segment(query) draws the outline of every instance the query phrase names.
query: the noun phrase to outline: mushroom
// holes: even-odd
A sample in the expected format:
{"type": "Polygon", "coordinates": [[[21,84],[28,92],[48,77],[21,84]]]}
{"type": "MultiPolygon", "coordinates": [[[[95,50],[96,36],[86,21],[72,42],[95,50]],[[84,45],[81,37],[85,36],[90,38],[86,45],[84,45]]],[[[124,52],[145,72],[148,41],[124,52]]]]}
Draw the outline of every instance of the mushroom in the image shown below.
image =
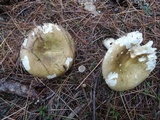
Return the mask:
{"type": "Polygon", "coordinates": [[[153,41],[149,41],[148,43],[144,45],[140,45],[143,40],[142,33],[136,31],[134,32],[128,33],[127,35],[123,36],[116,40],[112,39],[107,39],[103,41],[104,45],[108,48],[107,54],[106,52],[104,59],[102,63],[102,73],[106,83],[110,88],[116,91],[122,91],[131,89],[137,86],[145,80],[153,70],[154,69],[156,65],[156,61],[157,57],[155,52],[156,48],[152,48],[153,41]]]}
{"type": "Polygon", "coordinates": [[[96,10],[96,8],[94,4],[96,1],[97,0],[78,0],[78,3],[82,5],[83,7],[84,5],[84,9],[88,11],[94,15],[95,16],[99,15],[99,14],[96,10]]]}
{"type": "Polygon", "coordinates": [[[81,74],[82,73],[86,71],[86,67],[84,65],[80,65],[78,68],[78,70],[81,74]]]}
{"type": "Polygon", "coordinates": [[[75,50],[74,46],[74,42],[70,34],[61,27],[56,24],[49,23],[45,23],[41,26],[37,26],[32,30],[29,32],[23,43],[21,47],[20,53],[20,57],[23,65],[26,70],[31,74],[38,77],[51,79],[61,75],[65,73],[71,66],[73,62],[75,50]]]}

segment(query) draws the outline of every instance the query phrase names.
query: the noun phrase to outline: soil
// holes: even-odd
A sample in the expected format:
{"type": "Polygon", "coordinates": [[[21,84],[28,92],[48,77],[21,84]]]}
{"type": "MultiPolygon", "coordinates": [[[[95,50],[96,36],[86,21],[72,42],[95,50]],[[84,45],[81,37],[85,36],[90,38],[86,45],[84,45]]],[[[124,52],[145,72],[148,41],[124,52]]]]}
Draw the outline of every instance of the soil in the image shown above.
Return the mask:
{"type": "Polygon", "coordinates": [[[94,4],[100,15],[95,16],[87,11],[75,0],[0,0],[0,81],[14,81],[27,86],[36,90],[38,94],[35,99],[32,99],[28,96],[25,97],[5,92],[0,92],[0,119],[5,120],[97,120],[156,120],[160,119],[160,8],[160,0],[146,0],[149,6],[144,9],[139,7],[128,0],[119,4],[111,0],[97,0],[94,4]],[[101,71],[101,62],[107,50],[103,45],[102,42],[105,38],[117,38],[126,33],[137,30],[142,32],[144,37],[143,44],[147,43],[150,39],[154,42],[152,46],[157,48],[157,64],[154,70],[145,81],[134,89],[122,92],[117,92],[112,90],[108,87],[103,79],[101,71]],[[50,80],[38,78],[31,75],[24,69],[20,60],[19,53],[22,44],[27,33],[37,25],[41,25],[44,23],[55,23],[66,29],[72,36],[75,42],[76,54],[73,66],[71,68],[68,72],[60,77],[50,80]],[[82,65],[86,66],[86,71],[82,73],[78,71],[78,67],[82,65]]]}

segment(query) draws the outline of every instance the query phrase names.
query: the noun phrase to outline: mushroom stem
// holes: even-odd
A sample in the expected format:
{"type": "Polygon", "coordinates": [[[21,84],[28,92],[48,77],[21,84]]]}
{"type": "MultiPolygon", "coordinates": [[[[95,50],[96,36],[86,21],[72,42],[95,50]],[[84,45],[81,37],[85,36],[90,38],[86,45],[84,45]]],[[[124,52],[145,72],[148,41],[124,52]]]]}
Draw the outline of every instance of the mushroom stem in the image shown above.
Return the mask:
{"type": "Polygon", "coordinates": [[[103,44],[108,50],[110,48],[115,41],[115,39],[111,38],[107,39],[106,38],[103,42],[103,44]]]}

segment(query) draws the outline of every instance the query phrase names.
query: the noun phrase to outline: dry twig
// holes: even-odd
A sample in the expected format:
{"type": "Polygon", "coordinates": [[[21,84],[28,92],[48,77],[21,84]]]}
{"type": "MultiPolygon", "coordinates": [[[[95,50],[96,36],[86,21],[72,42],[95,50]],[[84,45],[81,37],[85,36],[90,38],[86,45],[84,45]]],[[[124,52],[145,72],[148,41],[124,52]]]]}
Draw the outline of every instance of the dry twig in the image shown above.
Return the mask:
{"type": "Polygon", "coordinates": [[[24,85],[18,82],[12,81],[0,81],[0,92],[5,92],[15,94],[20,96],[23,97],[28,98],[26,97],[33,98],[31,99],[37,98],[37,92],[34,90],[35,89],[26,85],[24,85]]]}

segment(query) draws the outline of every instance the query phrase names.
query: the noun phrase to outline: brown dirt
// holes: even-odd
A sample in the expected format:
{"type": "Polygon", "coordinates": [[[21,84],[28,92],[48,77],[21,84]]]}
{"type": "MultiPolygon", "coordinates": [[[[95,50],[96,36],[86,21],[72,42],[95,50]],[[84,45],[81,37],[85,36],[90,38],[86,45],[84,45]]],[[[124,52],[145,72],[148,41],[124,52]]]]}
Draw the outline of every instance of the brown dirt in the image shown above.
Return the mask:
{"type": "Polygon", "coordinates": [[[75,0],[48,0],[44,1],[40,0],[10,0],[11,2],[1,5],[0,6],[0,26],[0,80],[14,81],[34,87],[38,92],[41,97],[40,102],[38,102],[12,94],[4,93],[0,93],[0,119],[5,120],[46,120],[44,119],[53,120],[60,120],[69,119],[70,116],[74,120],[96,120],[122,120],[156,120],[160,119],[160,8],[160,4],[159,0],[146,0],[150,4],[150,8],[152,12],[152,15],[146,15],[145,11],[137,8],[132,5],[126,6],[121,6],[108,0],[99,0],[95,3],[97,10],[102,12],[99,16],[93,17],[89,12],[84,10],[75,0]],[[105,54],[106,50],[102,43],[105,38],[110,37],[117,38],[122,34],[137,30],[143,32],[144,39],[143,44],[150,40],[155,41],[153,46],[157,48],[157,66],[147,79],[140,85],[134,89],[124,92],[116,92],[109,89],[102,78],[101,69],[101,60],[105,54]],[[46,80],[34,77],[24,70],[20,61],[19,54],[20,48],[26,34],[26,33],[37,25],[40,25],[47,22],[57,23],[69,31],[75,41],[76,53],[74,64],[70,70],[64,75],[58,78],[51,80],[46,80]],[[79,73],[77,69],[81,65],[85,65],[87,69],[85,73],[79,73]],[[84,80],[85,87],[80,86],[78,89],[75,88],[84,80]]]}

